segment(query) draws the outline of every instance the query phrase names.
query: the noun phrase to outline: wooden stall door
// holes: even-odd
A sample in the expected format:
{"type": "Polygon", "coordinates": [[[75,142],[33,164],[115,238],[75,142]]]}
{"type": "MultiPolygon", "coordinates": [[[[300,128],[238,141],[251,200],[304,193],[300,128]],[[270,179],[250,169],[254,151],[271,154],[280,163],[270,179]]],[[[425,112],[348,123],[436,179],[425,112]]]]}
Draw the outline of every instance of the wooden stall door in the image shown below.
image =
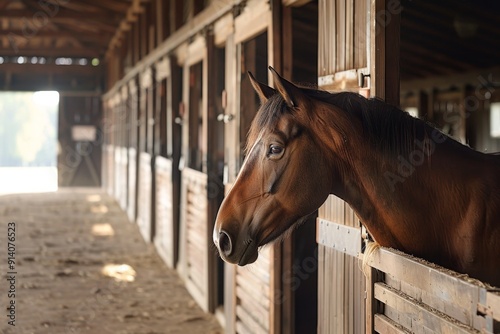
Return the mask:
{"type": "Polygon", "coordinates": [[[120,184],[121,191],[119,201],[120,205],[123,210],[127,210],[128,194],[128,148],[129,140],[128,136],[129,120],[128,99],[128,91],[127,86],[123,86],[120,93],[122,101],[120,106],[121,110],[121,129],[120,133],[121,139],[121,153],[119,158],[121,171],[121,175],[120,184]]]}
{"type": "Polygon", "coordinates": [[[140,141],[138,191],[137,217],[136,221],[143,237],[147,242],[151,242],[154,233],[152,223],[152,191],[153,187],[152,172],[151,135],[150,120],[153,106],[151,102],[151,97],[153,93],[152,69],[149,69],[141,75],[141,86],[142,92],[140,100],[141,117],[140,118],[140,141]]]}
{"type": "MultiPolygon", "coordinates": [[[[227,190],[231,187],[235,180],[244,158],[244,146],[246,142],[246,136],[252,120],[258,110],[260,102],[253,89],[247,75],[247,71],[251,71],[259,81],[267,83],[269,76],[268,65],[272,63],[272,36],[269,32],[272,21],[272,15],[267,1],[249,1],[241,14],[234,19],[234,35],[229,37],[226,52],[226,71],[227,103],[224,113],[225,126],[224,183],[227,190]]],[[[260,251],[258,260],[253,264],[243,267],[225,264],[225,283],[226,333],[280,333],[280,313],[279,290],[275,287],[279,282],[278,276],[281,268],[279,246],[268,246],[260,251]]]]}
{"type": "MultiPolygon", "coordinates": [[[[319,265],[318,282],[318,333],[368,333],[365,328],[365,278],[360,268],[359,256],[362,248],[361,227],[360,222],[349,205],[332,194],[318,211],[317,226],[318,258],[319,265]]],[[[365,96],[369,96],[369,90],[374,88],[373,81],[366,76],[370,74],[370,18],[371,2],[366,0],[351,2],[340,0],[319,0],[319,42],[318,81],[320,88],[333,92],[346,90],[358,92],[365,96]]]]}
{"type": "MultiPolygon", "coordinates": [[[[207,37],[207,47],[208,75],[212,84],[208,86],[208,120],[209,124],[208,129],[208,151],[214,152],[207,157],[207,166],[211,166],[210,170],[207,196],[208,195],[210,199],[208,211],[208,215],[212,220],[210,226],[213,227],[217,213],[224,196],[223,173],[224,167],[224,144],[225,112],[227,105],[226,76],[226,60],[228,37],[231,33],[233,20],[232,14],[227,14],[220,20],[219,25],[215,24],[214,30],[207,37]]],[[[215,269],[214,267],[212,281],[214,285],[211,288],[213,292],[214,310],[215,314],[222,326],[226,325],[225,312],[225,285],[226,285],[224,260],[217,256],[215,269]]],[[[213,243],[210,239],[209,243],[213,243]]]]}
{"type": "Polygon", "coordinates": [[[114,190],[113,194],[120,205],[124,210],[126,208],[127,186],[127,159],[128,161],[126,146],[126,133],[125,133],[127,113],[125,108],[127,95],[122,93],[122,91],[115,92],[115,106],[113,109],[114,131],[115,135],[114,154],[114,162],[115,166],[114,173],[114,190]]]}
{"type": "MultiPolygon", "coordinates": [[[[108,183],[109,185],[108,176],[108,156],[107,147],[109,140],[109,136],[102,130],[102,144],[101,148],[102,152],[101,175],[101,185],[104,191],[108,192],[108,183]]],[[[107,119],[111,109],[111,99],[103,100],[103,120],[107,119]]],[[[102,122],[103,124],[102,128],[104,129],[105,122],[102,122]]],[[[57,173],[61,173],[60,169],[57,173]]]]}
{"type": "Polygon", "coordinates": [[[178,211],[180,192],[178,167],[180,151],[180,125],[175,122],[178,117],[178,106],[181,99],[182,77],[180,67],[176,66],[175,61],[167,57],[157,63],[156,72],[157,89],[158,93],[156,106],[159,113],[157,130],[159,134],[159,146],[155,155],[156,193],[156,207],[154,243],[159,254],[170,268],[175,268],[178,258],[178,211]]]}
{"type": "MultiPolygon", "coordinates": [[[[62,94],[60,101],[58,140],[60,149],[58,156],[58,187],[80,186],[87,187],[100,187],[101,150],[105,134],[108,141],[104,156],[109,159],[114,159],[112,151],[113,127],[105,127],[101,131],[101,104],[99,95],[89,93],[88,95],[77,94],[79,95],[62,94]],[[111,132],[107,134],[102,133],[107,130],[111,132]]],[[[113,161],[108,161],[104,164],[108,169],[105,174],[108,188],[111,194],[113,187],[113,161]]],[[[110,107],[107,112],[112,112],[110,107]]]]}
{"type": "Polygon", "coordinates": [[[186,287],[201,307],[207,311],[214,311],[216,304],[216,286],[217,257],[212,247],[212,233],[215,217],[213,208],[219,205],[218,198],[211,195],[211,189],[213,178],[217,178],[217,163],[211,159],[217,155],[212,144],[213,140],[213,130],[215,119],[213,108],[209,108],[208,84],[213,79],[208,77],[207,43],[211,43],[211,39],[206,36],[198,36],[187,46],[187,54],[184,65],[183,80],[183,96],[184,113],[182,117],[183,130],[182,139],[182,156],[180,164],[181,174],[180,227],[181,232],[180,239],[179,270],[186,282],[186,287]]]}
{"type": "MultiPolygon", "coordinates": [[[[281,332],[286,333],[314,333],[317,329],[317,316],[318,258],[316,238],[316,215],[311,215],[308,220],[295,229],[290,236],[282,242],[282,266],[280,299],[281,303],[282,325],[281,332]]],[[[283,62],[281,73],[285,78],[297,83],[306,83],[313,84],[317,83],[318,53],[318,1],[313,0],[303,4],[298,1],[289,1],[282,9],[282,47],[283,62]]]]}
{"type": "Polygon", "coordinates": [[[128,155],[128,203],[127,212],[129,221],[134,222],[136,221],[137,213],[137,194],[138,172],[139,125],[139,109],[138,105],[139,101],[139,91],[137,88],[137,84],[135,78],[129,82],[129,92],[128,107],[130,114],[128,133],[129,138],[128,155]]]}
{"type": "MultiPolygon", "coordinates": [[[[400,3],[388,0],[362,1],[354,2],[319,0],[319,87],[332,91],[355,91],[367,97],[377,96],[395,105],[399,105],[399,21],[401,9],[400,3]]],[[[317,224],[317,239],[319,246],[318,333],[370,333],[374,332],[373,315],[381,305],[373,299],[374,284],[379,278],[373,269],[366,279],[360,269],[359,257],[362,251],[362,235],[364,235],[360,222],[348,204],[332,195],[319,210],[317,224]]]]}

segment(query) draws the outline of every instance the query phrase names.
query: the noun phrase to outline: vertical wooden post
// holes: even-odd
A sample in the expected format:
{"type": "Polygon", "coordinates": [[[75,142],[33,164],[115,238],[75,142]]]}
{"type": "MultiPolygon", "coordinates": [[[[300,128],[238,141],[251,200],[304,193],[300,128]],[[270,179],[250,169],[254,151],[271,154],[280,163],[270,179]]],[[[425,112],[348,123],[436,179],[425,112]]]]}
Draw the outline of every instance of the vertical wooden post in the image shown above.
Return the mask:
{"type": "MultiPolygon", "coordinates": [[[[284,279],[285,275],[294,276],[293,264],[294,256],[293,242],[294,238],[293,235],[284,240],[282,244],[282,254],[281,279],[280,293],[282,298],[281,313],[282,332],[291,334],[295,334],[295,302],[294,293],[292,290],[292,279],[284,279]]],[[[281,32],[282,45],[281,52],[282,56],[281,73],[287,79],[292,80],[293,57],[292,40],[292,11],[291,7],[285,6],[281,8],[281,32]]],[[[274,13],[273,7],[273,22],[279,19],[274,13]]],[[[274,30],[275,25],[272,26],[274,30]]]]}
{"type": "MultiPolygon", "coordinates": [[[[271,252],[273,264],[271,271],[271,287],[273,292],[271,298],[272,303],[270,312],[271,316],[270,331],[273,333],[282,333],[282,309],[284,297],[284,293],[282,281],[282,277],[284,260],[282,254],[285,252],[282,243],[274,244],[271,252]]],[[[282,0],[270,0],[271,20],[268,31],[268,61],[278,72],[282,71],[283,60],[282,55],[282,39],[283,35],[282,22],[282,0]]],[[[291,243],[290,238],[284,243],[291,243]]]]}
{"type": "Polygon", "coordinates": [[[383,274],[372,267],[367,274],[366,279],[366,333],[369,334],[375,333],[374,328],[374,315],[378,313],[383,313],[383,308],[382,304],[377,301],[374,297],[374,284],[378,282],[383,281],[383,274]]]}
{"type": "Polygon", "coordinates": [[[370,20],[371,48],[370,56],[371,60],[370,72],[372,84],[371,90],[371,96],[376,96],[391,104],[398,106],[400,97],[400,74],[399,65],[400,43],[400,17],[402,8],[399,0],[373,0],[371,5],[370,20]]]}

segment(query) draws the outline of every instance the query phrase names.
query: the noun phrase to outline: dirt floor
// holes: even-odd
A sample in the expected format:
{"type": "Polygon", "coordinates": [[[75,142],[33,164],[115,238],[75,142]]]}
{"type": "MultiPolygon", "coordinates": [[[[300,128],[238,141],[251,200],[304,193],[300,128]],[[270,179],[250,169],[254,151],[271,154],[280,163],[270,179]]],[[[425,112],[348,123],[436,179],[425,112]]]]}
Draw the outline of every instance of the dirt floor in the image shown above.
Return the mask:
{"type": "Polygon", "coordinates": [[[0,333],[90,333],[95,334],[118,333],[142,333],[146,334],[163,333],[223,333],[214,315],[204,313],[190,297],[176,271],[167,268],[155,251],[153,246],[144,242],[135,224],[129,223],[126,216],[114,200],[97,189],[67,189],[53,193],[0,196],[0,270],[2,277],[0,284],[0,305],[4,311],[0,318],[0,333]],[[9,325],[13,314],[16,327],[9,325]],[[10,306],[13,301],[15,309],[10,306]]]}

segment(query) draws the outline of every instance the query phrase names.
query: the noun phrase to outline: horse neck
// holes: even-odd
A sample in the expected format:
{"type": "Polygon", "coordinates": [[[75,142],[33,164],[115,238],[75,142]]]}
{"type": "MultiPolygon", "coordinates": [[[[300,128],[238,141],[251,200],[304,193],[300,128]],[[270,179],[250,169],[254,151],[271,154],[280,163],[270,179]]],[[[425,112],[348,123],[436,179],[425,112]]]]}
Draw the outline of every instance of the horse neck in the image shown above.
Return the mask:
{"type": "MultiPolygon", "coordinates": [[[[427,142],[415,142],[413,149],[404,154],[390,156],[379,150],[370,146],[361,132],[348,135],[347,147],[339,150],[338,139],[325,144],[337,166],[331,168],[339,175],[337,184],[331,192],[350,204],[377,242],[384,246],[393,247],[418,255],[427,252],[423,247],[441,247],[440,242],[435,236],[442,233],[439,229],[449,226],[444,220],[459,220],[468,206],[463,202],[468,199],[460,194],[467,193],[462,181],[470,175],[454,167],[461,166],[471,167],[469,159],[473,151],[449,139],[443,141],[430,136],[427,142]]],[[[328,130],[330,137],[338,137],[338,118],[328,121],[337,126],[328,130]]],[[[342,131],[360,131],[359,124],[346,128],[342,131]]]]}

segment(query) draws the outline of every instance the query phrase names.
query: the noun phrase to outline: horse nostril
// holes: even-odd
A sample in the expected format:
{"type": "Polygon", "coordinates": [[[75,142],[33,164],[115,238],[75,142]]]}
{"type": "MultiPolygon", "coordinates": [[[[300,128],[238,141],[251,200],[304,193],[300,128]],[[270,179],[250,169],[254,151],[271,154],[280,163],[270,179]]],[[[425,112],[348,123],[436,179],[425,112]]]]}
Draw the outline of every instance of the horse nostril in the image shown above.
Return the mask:
{"type": "Polygon", "coordinates": [[[231,240],[229,236],[226,232],[222,231],[219,234],[219,248],[222,253],[226,256],[228,256],[231,254],[232,250],[232,245],[231,240]]]}

